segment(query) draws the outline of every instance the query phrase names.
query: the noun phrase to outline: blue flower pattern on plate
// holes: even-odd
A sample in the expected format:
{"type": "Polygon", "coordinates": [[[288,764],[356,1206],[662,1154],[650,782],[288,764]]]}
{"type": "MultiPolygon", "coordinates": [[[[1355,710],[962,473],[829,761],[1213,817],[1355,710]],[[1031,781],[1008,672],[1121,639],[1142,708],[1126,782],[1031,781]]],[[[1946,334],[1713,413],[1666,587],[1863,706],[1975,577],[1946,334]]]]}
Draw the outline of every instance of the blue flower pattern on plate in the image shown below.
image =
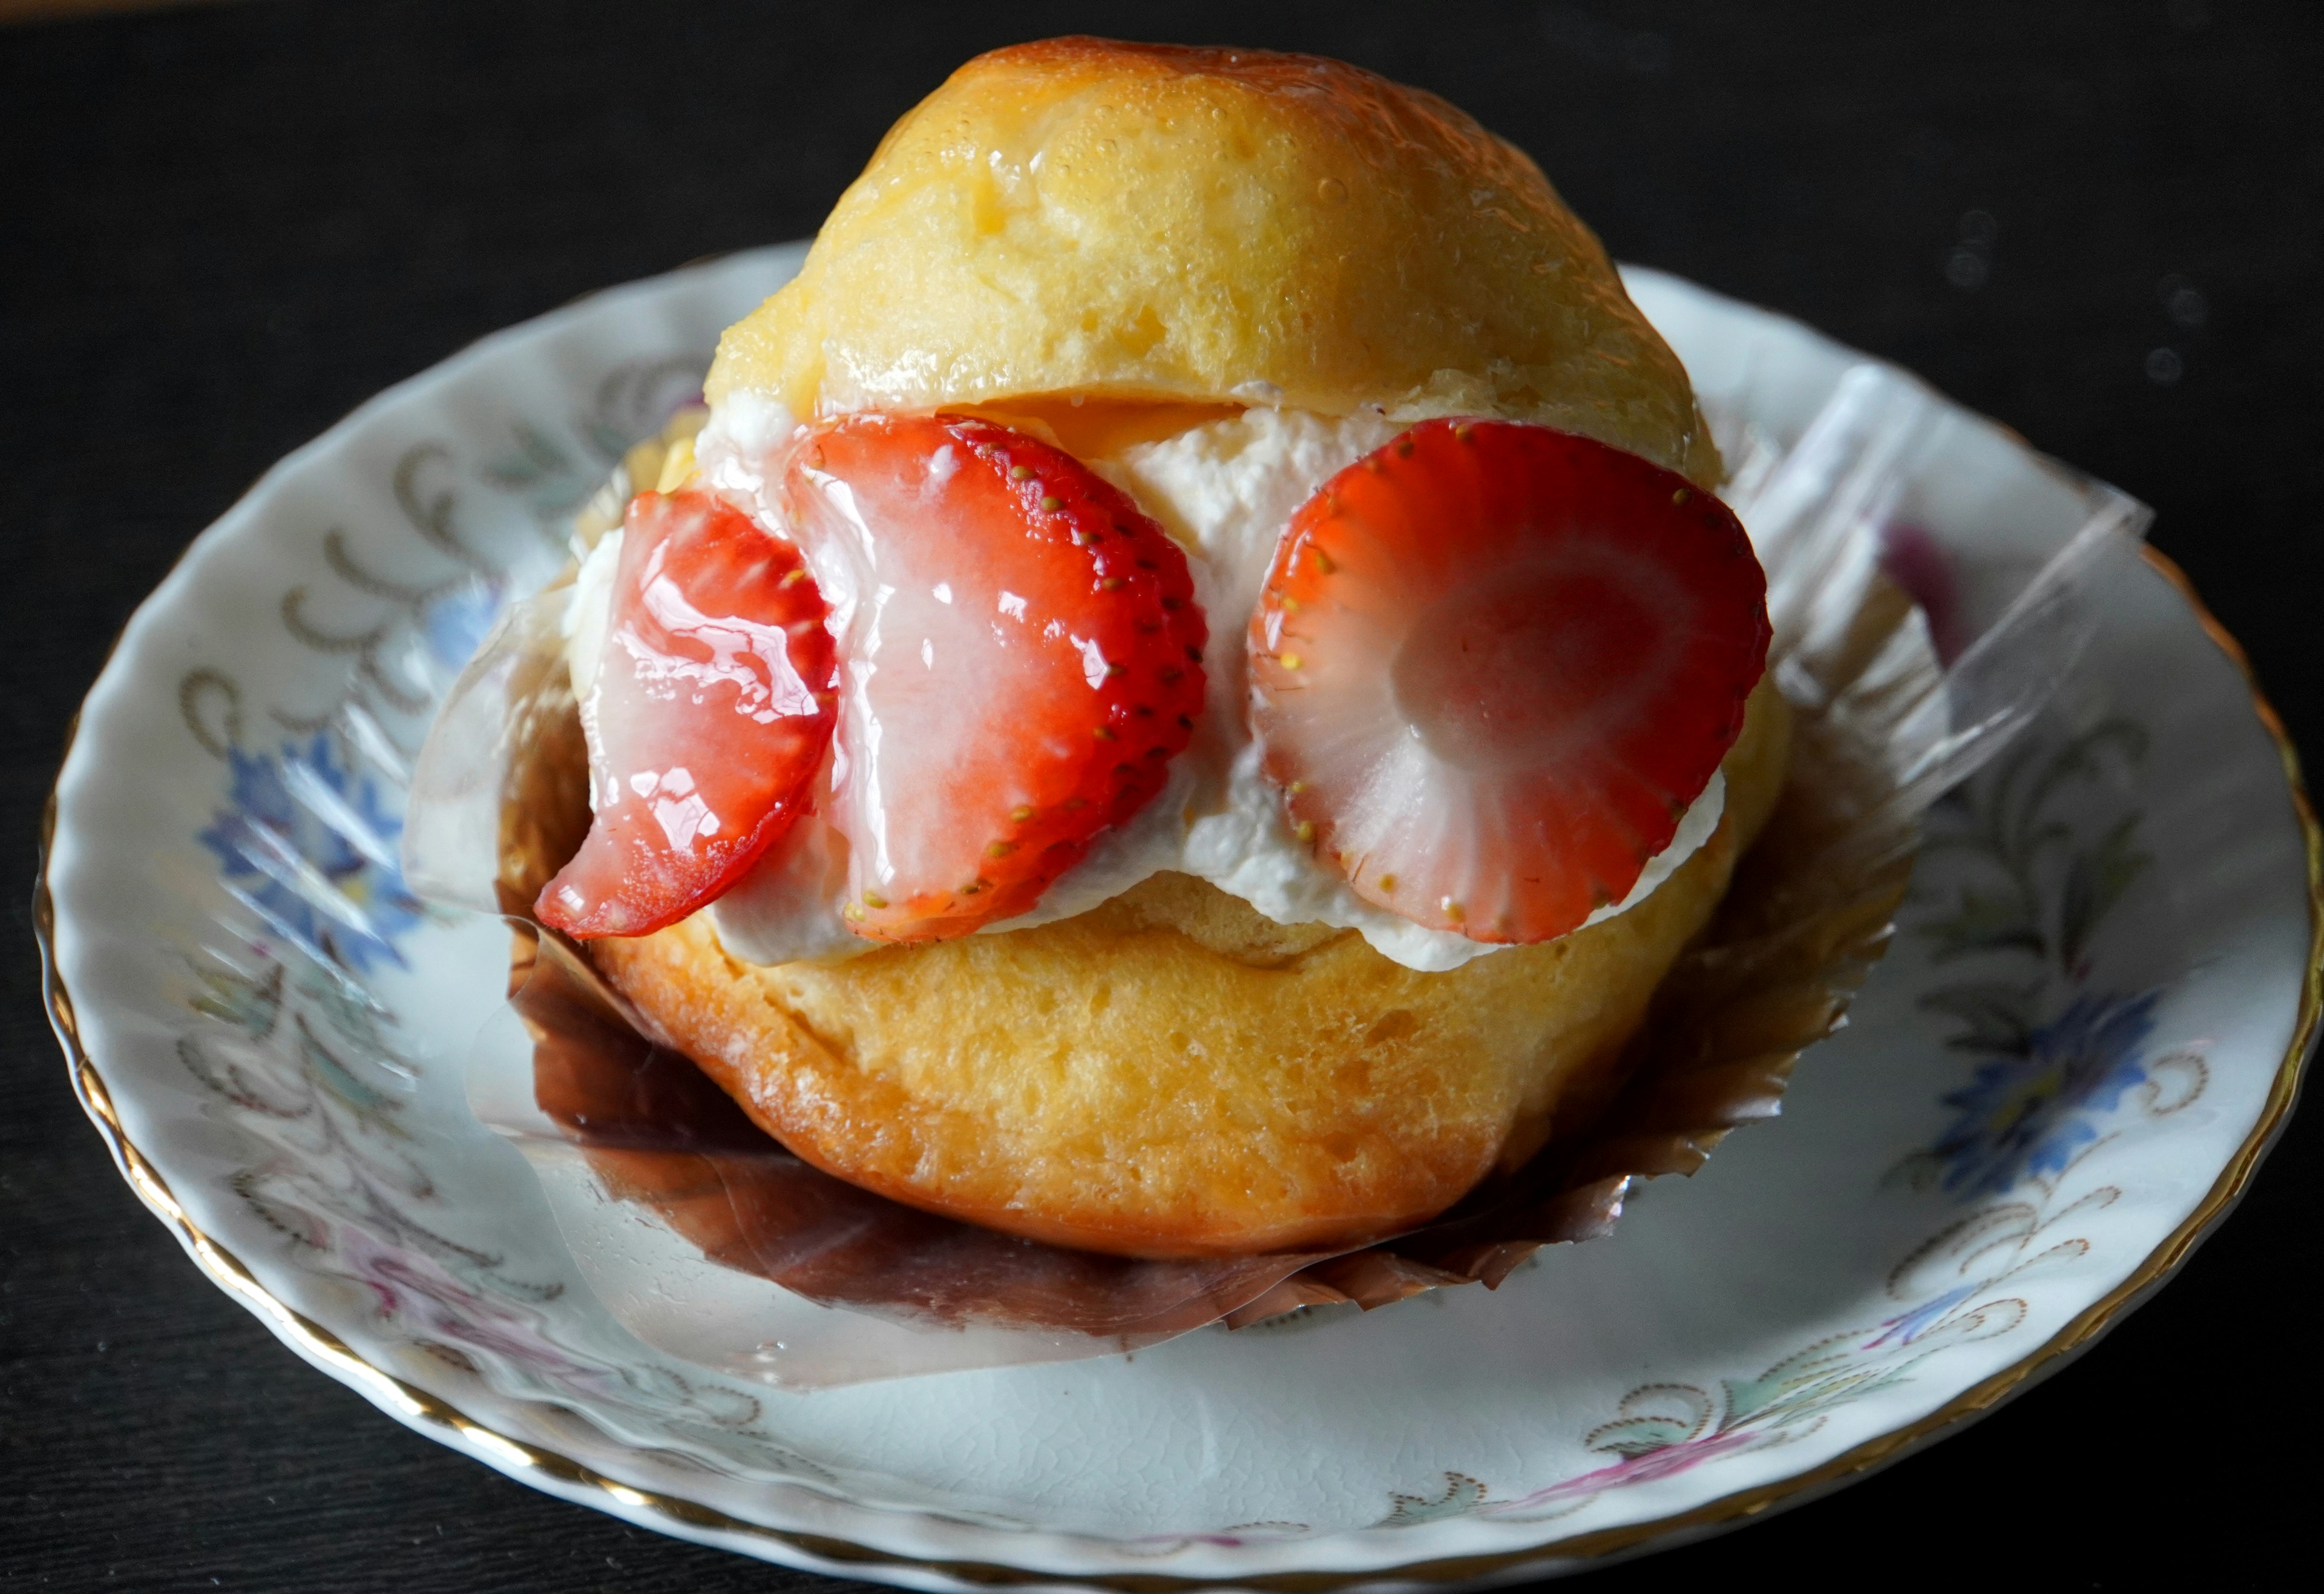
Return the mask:
{"type": "Polygon", "coordinates": [[[2115,1110],[2126,1092],[2148,1078],[2140,1049],[2152,1033],[2159,990],[2134,996],[2087,995],[2077,997],[2061,1014],[2025,1033],[2022,1048],[2013,1047],[1977,1068],[1970,1084],[1941,1099],[1961,1114],[1932,1147],[1945,1189],[1967,1196],[2006,1193],[2024,1175],[2054,1177],[2065,1172],[2078,1150],[2098,1139],[2093,1116],[2115,1110]]]}
{"type": "Polygon", "coordinates": [[[2145,756],[2146,733],[2130,721],[2114,719],[2061,742],[2029,743],[2012,755],[1993,777],[1953,796],[1932,813],[1927,856],[1966,858],[1950,906],[1915,926],[1938,963],[1975,955],[1987,970],[2019,970],[2018,977],[1989,975],[1937,986],[1918,1005],[1960,1022],[1948,1046],[1980,1057],[1969,1083],[1940,1098],[1957,1116],[1907,1166],[1963,1200],[2007,1193],[2024,1179],[2055,1180],[2098,1135],[2095,1119],[2117,1109],[2126,1092],[2149,1079],[2144,1049],[2163,992],[2093,989],[2092,942],[2120,899],[2153,862],[2137,841],[2143,814],[2135,807],[2107,819],[2059,812],[2068,793],[2113,788],[2145,756]]]}
{"type": "Polygon", "coordinates": [[[477,652],[499,613],[506,596],[506,582],[497,578],[464,582],[426,604],[419,614],[419,625],[430,656],[453,671],[460,670],[477,652]]]}
{"type": "Polygon", "coordinates": [[[422,910],[403,882],[397,851],[402,819],[387,806],[378,782],[347,758],[327,731],[288,742],[273,754],[226,749],[231,775],[228,802],[198,837],[218,861],[226,888],[274,932],[319,960],[361,974],[383,962],[403,965],[396,939],[420,921],[422,910]]]}

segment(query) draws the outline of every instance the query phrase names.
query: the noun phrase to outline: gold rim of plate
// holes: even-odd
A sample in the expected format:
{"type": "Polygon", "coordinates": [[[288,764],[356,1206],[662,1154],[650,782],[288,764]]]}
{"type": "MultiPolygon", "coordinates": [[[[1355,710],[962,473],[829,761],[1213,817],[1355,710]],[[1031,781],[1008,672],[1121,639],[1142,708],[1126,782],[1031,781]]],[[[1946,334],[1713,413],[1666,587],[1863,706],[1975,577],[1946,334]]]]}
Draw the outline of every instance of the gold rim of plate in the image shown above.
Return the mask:
{"type": "MultiPolygon", "coordinates": [[[[308,1355],[410,1423],[481,1451],[506,1466],[599,1491],[613,1505],[650,1511],[675,1524],[777,1543],[838,1570],[894,1568],[930,1572],[976,1586],[1090,1586],[1139,1594],[1233,1587],[1299,1594],[1320,1594],[1386,1580],[1453,1583],[1499,1575],[1538,1562],[1601,1559],[1674,1534],[1732,1525],[1890,1461],[1949,1428],[1989,1411],[2107,1328],[2134,1300],[2169,1276],[2242,1194],[2293,1105],[2324,1003],[2324,841],[2288,733],[2259,687],[2243,648],[2207,608],[2180,567],[2150,547],[2140,549],[2147,564],[2183,598],[2208,636],[2241,673],[2260,725],[2276,748],[2304,844],[2310,939],[2295,1027],[2257,1121],[2193,1212],[2120,1283],[2026,1357],[1965,1390],[1928,1415],[1867,1441],[1817,1466],[1651,1521],[1572,1534],[1527,1548],[1342,1571],[1289,1571],[1217,1578],[1158,1573],[1054,1573],[993,1563],[909,1556],[825,1535],[768,1527],[680,1496],[628,1486],[559,1452],[512,1439],[364,1359],[327,1329],[272,1295],[241,1260],[192,1221],[157,1168],[124,1131],[107,1087],[80,1038],[72,1000],[59,970],[53,948],[54,906],[48,876],[58,806],[54,782],[44,808],[33,918],[42,963],[44,1004],[66,1056],[76,1093],[132,1187],[217,1283],[308,1355]]],[[[78,714],[65,741],[68,755],[78,727],[78,714]]]]}

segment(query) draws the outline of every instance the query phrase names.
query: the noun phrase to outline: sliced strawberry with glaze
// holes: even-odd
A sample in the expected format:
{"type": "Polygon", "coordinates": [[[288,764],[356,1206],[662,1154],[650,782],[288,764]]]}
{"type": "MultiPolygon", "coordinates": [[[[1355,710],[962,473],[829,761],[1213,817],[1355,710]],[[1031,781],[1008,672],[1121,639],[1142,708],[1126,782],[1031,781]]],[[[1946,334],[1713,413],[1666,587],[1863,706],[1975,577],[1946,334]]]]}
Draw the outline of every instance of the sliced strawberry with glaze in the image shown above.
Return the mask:
{"type": "Polygon", "coordinates": [[[908,943],[953,936],[1027,911],[1102,832],[1126,820],[1163,788],[1169,759],[1185,746],[1203,701],[1204,626],[1183,552],[1122,493],[1063,451],[990,422],[954,417],[895,418],[866,413],[827,423],[796,444],[783,487],[787,518],[833,604],[845,674],[830,817],[851,842],[850,926],[866,938],[908,943]]]}
{"type": "Polygon", "coordinates": [[[808,784],[825,754],[835,720],[834,642],[825,628],[825,604],[795,548],[761,530],[743,511],[709,493],[640,493],[628,509],[605,641],[583,715],[590,747],[595,818],[581,850],[541,892],[535,908],[541,921],[580,938],[643,935],[685,917],[733,885],[807,806],[808,784]]]}
{"type": "Polygon", "coordinates": [[[1593,440],[1524,424],[1446,419],[1422,423],[1333,478],[1295,515],[1280,543],[1250,631],[1252,724],[1296,833],[1342,870],[1360,897],[1414,922],[1487,942],[1539,942],[1578,928],[1593,909],[1625,898],[1734,742],[1768,646],[1764,575],[1741,527],[1724,505],[1671,472],[1593,440]]]}

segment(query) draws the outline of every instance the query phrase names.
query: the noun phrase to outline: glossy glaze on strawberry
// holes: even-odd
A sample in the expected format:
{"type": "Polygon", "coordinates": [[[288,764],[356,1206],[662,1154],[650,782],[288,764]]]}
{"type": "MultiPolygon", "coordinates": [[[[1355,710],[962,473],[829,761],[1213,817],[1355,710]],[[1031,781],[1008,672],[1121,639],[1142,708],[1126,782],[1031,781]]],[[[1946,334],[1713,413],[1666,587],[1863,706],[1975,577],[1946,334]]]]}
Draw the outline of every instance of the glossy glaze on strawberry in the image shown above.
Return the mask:
{"type": "Polygon", "coordinates": [[[594,824],[581,850],[542,891],[535,909],[543,922],[579,937],[643,935],[687,917],[735,882],[805,810],[835,723],[835,655],[821,595],[794,547],[764,532],[744,512],[709,493],[641,493],[628,510],[606,637],[583,714],[590,742],[594,824]]]}
{"type": "Polygon", "coordinates": [[[1675,474],[1591,439],[1511,422],[1434,420],[1419,425],[1335,477],[1296,515],[1279,547],[1250,631],[1252,723],[1296,834],[1340,869],[1360,897],[1416,923],[1489,942],[1542,942],[1579,927],[1594,910],[1623,901],[1733,744],[1768,645],[1764,576],[1741,527],[1723,505],[1675,474]]]}
{"type": "Polygon", "coordinates": [[[783,488],[787,521],[830,597],[844,664],[843,714],[833,765],[830,817],[850,841],[849,925],[866,938],[908,943],[958,935],[1027,911],[1101,833],[1127,820],[1163,788],[1169,760],[1185,746],[1203,701],[1204,626],[1182,551],[1130,500],[1067,454],[1023,434],[969,418],[865,415],[825,423],[794,447],[783,488]]]}

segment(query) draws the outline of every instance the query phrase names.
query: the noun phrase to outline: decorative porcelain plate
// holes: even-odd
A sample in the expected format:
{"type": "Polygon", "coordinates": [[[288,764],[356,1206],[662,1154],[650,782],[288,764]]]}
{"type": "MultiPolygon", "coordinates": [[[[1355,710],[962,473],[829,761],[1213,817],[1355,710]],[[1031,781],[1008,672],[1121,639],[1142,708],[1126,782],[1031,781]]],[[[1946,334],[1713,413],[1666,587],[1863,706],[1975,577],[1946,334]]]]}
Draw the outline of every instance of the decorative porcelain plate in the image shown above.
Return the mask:
{"type": "MultiPolygon", "coordinates": [[[[562,564],[566,524],[627,447],[696,386],[717,334],[797,269],[797,247],[751,253],[596,297],[486,341],[371,403],[281,465],[201,539],[133,621],[88,701],[60,782],[39,908],[53,1015],[81,1097],[130,1181],[208,1272],[302,1356],[410,1426],[546,1490],[652,1528],[793,1565],[918,1586],[1379,1586],[1526,1579],[1699,1535],[1843,1481],[1992,1406],[2066,1358],[2165,1276],[2236,1199],[2290,1107],[2318,1014],[2318,839],[2282,738],[2227,639],[2158,557],[2114,582],[2096,638],[2038,722],[1933,813],[1894,944],[1840,1035],[1805,1055],[1778,1119],[1738,1131],[1700,1175],[1646,1186],[1611,1239],[1546,1250],[1502,1285],[1192,1334],[1134,1355],[782,1393],[649,1350],[592,1295],[530,1166],[469,1111],[461,1060],[503,1001],[508,943],[501,922],[422,906],[397,865],[405,782],[431,708],[500,607],[562,564]]],[[[2082,484],[1976,419],[1933,400],[1910,492],[1866,504],[1963,591],[2024,566],[2082,484]]],[[[1866,363],[1794,324],[1643,272],[1630,281],[1725,426],[1782,449],[1866,363]]]]}

